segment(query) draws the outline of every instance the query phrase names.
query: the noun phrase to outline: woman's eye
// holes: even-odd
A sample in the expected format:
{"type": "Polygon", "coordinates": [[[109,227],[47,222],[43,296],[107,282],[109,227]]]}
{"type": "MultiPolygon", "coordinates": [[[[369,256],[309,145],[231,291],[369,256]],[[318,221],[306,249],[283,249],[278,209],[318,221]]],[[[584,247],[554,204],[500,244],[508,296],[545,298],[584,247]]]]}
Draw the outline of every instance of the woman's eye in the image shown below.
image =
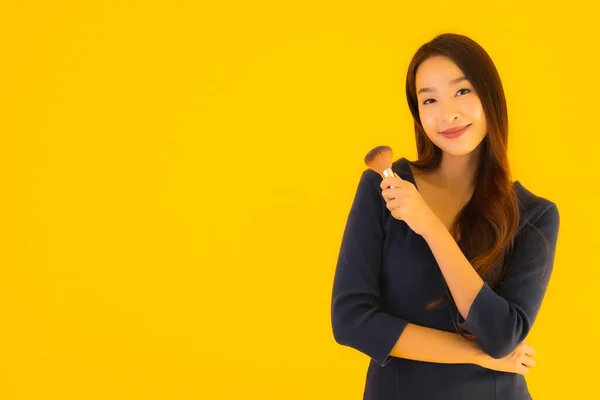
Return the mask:
{"type": "MultiPolygon", "coordinates": [[[[471,90],[466,88],[465,88],[458,90],[457,94],[463,95],[471,92],[471,90]]],[[[434,99],[427,99],[421,103],[424,105],[428,105],[431,104],[437,100],[434,99]]]]}

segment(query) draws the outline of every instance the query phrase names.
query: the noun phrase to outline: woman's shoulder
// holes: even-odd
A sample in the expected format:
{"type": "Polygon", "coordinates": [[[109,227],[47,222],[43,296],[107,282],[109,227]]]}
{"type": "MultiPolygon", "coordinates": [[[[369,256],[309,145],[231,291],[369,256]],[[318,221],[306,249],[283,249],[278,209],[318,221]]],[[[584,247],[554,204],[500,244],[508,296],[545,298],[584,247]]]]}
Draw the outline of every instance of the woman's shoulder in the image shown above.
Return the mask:
{"type": "MultiPolygon", "coordinates": [[[[412,175],[411,170],[408,164],[409,160],[404,157],[400,157],[392,161],[391,169],[395,172],[402,178],[408,180],[412,180],[412,175]]],[[[381,175],[375,171],[369,168],[363,168],[362,172],[361,177],[366,183],[376,189],[380,190],[380,184],[382,179],[383,179],[381,175]]]]}
{"type": "Polygon", "coordinates": [[[522,184],[519,180],[513,182],[514,191],[517,197],[521,215],[519,230],[526,224],[529,223],[535,225],[536,223],[542,216],[551,214],[556,220],[558,217],[558,210],[555,202],[539,194],[534,192],[522,184]]]}

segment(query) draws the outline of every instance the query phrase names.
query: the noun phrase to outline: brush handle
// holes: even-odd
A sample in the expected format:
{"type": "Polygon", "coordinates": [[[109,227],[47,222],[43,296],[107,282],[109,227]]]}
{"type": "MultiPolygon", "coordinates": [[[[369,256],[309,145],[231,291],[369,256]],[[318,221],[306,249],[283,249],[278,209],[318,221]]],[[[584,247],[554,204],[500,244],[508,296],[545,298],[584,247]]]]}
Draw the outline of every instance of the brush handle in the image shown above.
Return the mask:
{"type": "MultiPolygon", "coordinates": [[[[394,173],[392,169],[390,168],[386,168],[388,169],[383,170],[382,175],[384,178],[393,177],[394,175],[394,173]]],[[[394,186],[389,186],[389,188],[394,188],[394,186]]]]}

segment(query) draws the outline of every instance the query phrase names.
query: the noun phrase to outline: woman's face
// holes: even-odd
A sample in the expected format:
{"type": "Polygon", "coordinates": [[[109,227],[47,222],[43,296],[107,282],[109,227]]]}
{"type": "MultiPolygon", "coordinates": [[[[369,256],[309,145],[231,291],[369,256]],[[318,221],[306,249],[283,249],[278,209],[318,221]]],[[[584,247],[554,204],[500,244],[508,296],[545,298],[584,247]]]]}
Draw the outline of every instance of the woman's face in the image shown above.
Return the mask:
{"type": "Polygon", "coordinates": [[[429,139],[444,152],[458,156],[468,154],[478,147],[487,133],[486,119],[481,102],[472,85],[465,77],[463,73],[453,61],[443,56],[433,56],[421,63],[417,70],[416,80],[417,99],[421,123],[429,139]],[[469,127],[459,136],[453,138],[449,135],[442,134],[446,129],[467,126],[469,127]]]}

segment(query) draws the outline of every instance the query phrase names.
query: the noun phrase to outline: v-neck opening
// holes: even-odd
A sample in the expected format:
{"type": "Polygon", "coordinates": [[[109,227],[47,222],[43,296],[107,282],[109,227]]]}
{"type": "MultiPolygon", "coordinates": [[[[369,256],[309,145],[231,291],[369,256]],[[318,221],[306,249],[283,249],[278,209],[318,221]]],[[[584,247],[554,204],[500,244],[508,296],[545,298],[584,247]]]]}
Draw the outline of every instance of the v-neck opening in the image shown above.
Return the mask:
{"type": "MultiPolygon", "coordinates": [[[[414,185],[418,192],[419,189],[412,171],[409,164],[409,160],[405,157],[403,157],[398,160],[398,162],[400,165],[400,173],[401,171],[406,179],[414,185]]],[[[522,183],[518,180],[512,180],[512,184],[515,190],[520,187],[522,190],[522,183]]]]}
{"type": "Polygon", "coordinates": [[[416,181],[413,173],[410,167],[408,159],[402,156],[401,160],[403,169],[404,169],[404,174],[408,181],[412,183],[418,191],[419,189],[416,183],[416,181]]]}

